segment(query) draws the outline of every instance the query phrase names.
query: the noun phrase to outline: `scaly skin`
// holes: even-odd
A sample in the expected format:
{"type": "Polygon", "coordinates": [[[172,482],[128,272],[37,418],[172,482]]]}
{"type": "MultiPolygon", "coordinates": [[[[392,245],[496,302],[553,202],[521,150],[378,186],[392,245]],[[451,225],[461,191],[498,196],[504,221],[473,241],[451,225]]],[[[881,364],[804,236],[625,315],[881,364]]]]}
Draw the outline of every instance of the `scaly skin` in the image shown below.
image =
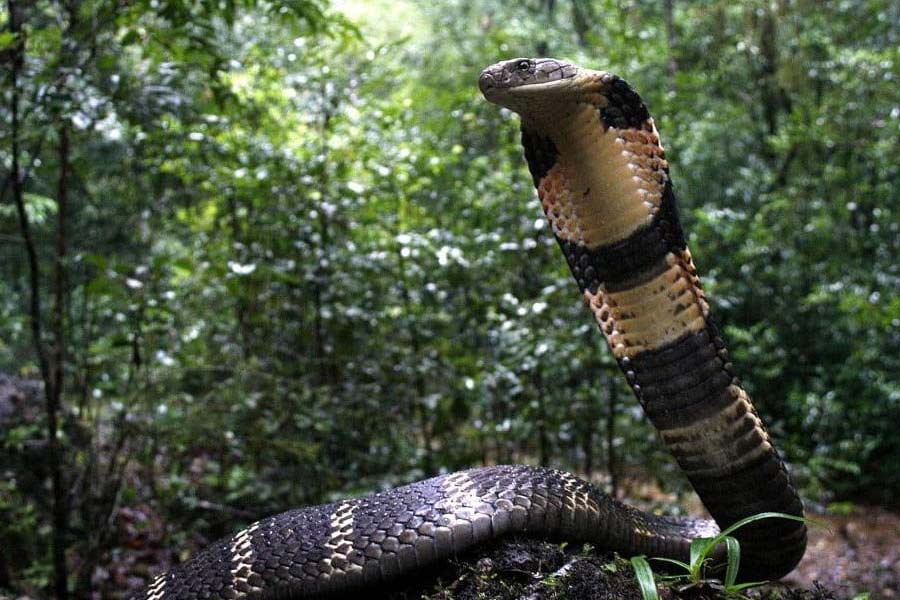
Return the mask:
{"type": "MultiPolygon", "coordinates": [[[[767,510],[802,516],[802,504],[764,426],[737,377],[705,297],[680,224],[668,166],[655,124],[640,97],[621,79],[610,73],[582,69],[556,59],[516,59],[495,64],[484,71],[478,81],[485,98],[520,114],[525,155],[546,215],[571,269],[613,353],[645,411],[718,524],[723,528],[742,518],[767,510]]],[[[777,578],[792,570],[805,551],[806,529],[801,522],[773,518],[741,529],[736,535],[742,546],[742,572],[750,577],[777,578]]]]}
{"type": "MultiPolygon", "coordinates": [[[[478,81],[485,98],[521,114],[524,151],[545,212],[584,297],[642,406],[720,526],[765,510],[802,515],[802,505],[764,427],[733,371],[724,345],[711,316],[680,225],[665,156],[655,126],[639,96],[613,74],[585,70],[554,59],[517,59],[490,66],[478,81]]],[[[691,539],[719,532],[715,522],[665,517],[639,512],[612,499],[588,483],[562,471],[516,465],[486,467],[433,478],[360,499],[290,511],[270,517],[212,545],[181,566],[157,578],[138,599],[253,598],[305,597],[346,591],[392,579],[500,536],[515,532],[587,542],[628,555],[644,554],[687,560],[691,539]]],[[[740,530],[743,576],[774,579],[792,570],[804,552],[806,533],[802,522],[768,520],[740,530]]]]}

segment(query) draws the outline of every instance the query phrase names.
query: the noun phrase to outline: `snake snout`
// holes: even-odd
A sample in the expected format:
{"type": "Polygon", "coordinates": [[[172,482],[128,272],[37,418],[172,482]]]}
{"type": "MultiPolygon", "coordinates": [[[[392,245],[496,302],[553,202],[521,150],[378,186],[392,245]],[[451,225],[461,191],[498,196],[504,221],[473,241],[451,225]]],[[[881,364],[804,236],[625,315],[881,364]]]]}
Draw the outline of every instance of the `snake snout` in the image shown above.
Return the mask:
{"type": "Polygon", "coordinates": [[[493,73],[488,68],[480,73],[478,82],[479,88],[482,94],[486,94],[491,90],[497,87],[497,83],[493,73]]]}
{"type": "Polygon", "coordinates": [[[482,71],[479,77],[478,84],[479,82],[479,87],[482,92],[487,88],[493,87],[494,83],[494,79],[492,74],[487,71],[482,71]]]}

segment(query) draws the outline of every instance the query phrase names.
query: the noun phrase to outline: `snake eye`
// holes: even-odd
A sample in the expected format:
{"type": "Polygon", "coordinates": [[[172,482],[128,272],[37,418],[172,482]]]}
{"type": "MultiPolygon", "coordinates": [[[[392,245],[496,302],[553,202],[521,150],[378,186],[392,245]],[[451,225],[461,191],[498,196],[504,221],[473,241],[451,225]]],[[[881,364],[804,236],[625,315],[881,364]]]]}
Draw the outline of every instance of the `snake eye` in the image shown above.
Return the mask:
{"type": "Polygon", "coordinates": [[[519,71],[528,71],[530,68],[530,61],[526,60],[520,60],[516,65],[516,69],[519,71]]]}

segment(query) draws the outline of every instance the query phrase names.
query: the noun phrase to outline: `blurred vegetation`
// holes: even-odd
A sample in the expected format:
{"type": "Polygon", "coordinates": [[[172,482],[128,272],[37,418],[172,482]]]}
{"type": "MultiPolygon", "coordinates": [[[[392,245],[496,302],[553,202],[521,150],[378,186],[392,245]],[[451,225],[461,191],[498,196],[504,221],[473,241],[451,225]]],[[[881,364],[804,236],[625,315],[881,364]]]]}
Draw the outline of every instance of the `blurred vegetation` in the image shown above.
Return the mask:
{"type": "Polygon", "coordinates": [[[262,514],[391,486],[445,470],[505,461],[541,462],[590,475],[612,465],[614,477],[635,469],[678,491],[686,486],[626,390],[543,222],[519,147],[517,118],[482,101],[474,82],[481,68],[503,57],[549,55],[623,75],[643,94],[663,135],[694,256],[748,388],[809,500],[893,504],[900,494],[900,266],[900,5],[890,0],[753,0],[741,3],[687,0],[368,1],[100,0],[8,0],[0,10],[0,186],[0,371],[43,380],[48,399],[35,421],[0,421],[0,588],[91,597],[98,585],[129,587],[114,569],[174,559],[262,514]],[[132,558],[149,547],[172,550],[132,558]]]}

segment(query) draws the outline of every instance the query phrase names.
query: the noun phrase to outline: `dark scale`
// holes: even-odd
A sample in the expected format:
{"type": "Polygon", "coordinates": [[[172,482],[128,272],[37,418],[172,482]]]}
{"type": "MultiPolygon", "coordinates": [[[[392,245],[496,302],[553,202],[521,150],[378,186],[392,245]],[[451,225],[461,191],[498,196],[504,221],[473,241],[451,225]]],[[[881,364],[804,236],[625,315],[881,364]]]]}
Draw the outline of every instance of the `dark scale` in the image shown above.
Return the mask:
{"type": "Polygon", "coordinates": [[[640,399],[649,417],[658,428],[665,429],[675,426],[685,426],[704,418],[726,407],[735,400],[728,387],[736,383],[735,377],[720,354],[719,344],[723,341],[712,317],[706,317],[706,327],[698,332],[689,332],[662,347],[642,352],[625,363],[619,362],[623,371],[634,373],[635,387],[641,386],[640,399]]]}
{"type": "Polygon", "coordinates": [[[781,464],[772,462],[761,466],[757,469],[745,471],[741,473],[736,473],[726,481],[709,478],[695,477],[692,485],[699,494],[710,495],[718,500],[721,505],[734,502],[733,498],[740,496],[740,491],[752,486],[786,477],[786,472],[781,464]]]}
{"type": "Polygon", "coordinates": [[[537,187],[540,181],[556,163],[559,155],[557,148],[550,138],[526,129],[523,125],[521,132],[522,134],[521,139],[525,156],[535,187],[537,187]]]}
{"type": "MultiPolygon", "coordinates": [[[[724,373],[723,365],[717,357],[699,363],[697,367],[689,371],[682,372],[666,379],[658,379],[652,384],[644,384],[644,388],[648,398],[657,396],[668,401],[673,401],[682,394],[691,394],[700,393],[698,389],[705,382],[713,380],[720,373],[724,373]]],[[[731,380],[729,375],[727,382],[731,380]]]]}
{"type": "Polygon", "coordinates": [[[654,223],[660,227],[667,242],[674,249],[684,250],[687,246],[680,219],[677,206],[677,200],[674,192],[669,174],[668,168],[665,168],[666,180],[664,187],[661,203],[658,211],[654,218],[654,223]]]}
{"type": "Polygon", "coordinates": [[[602,120],[605,126],[621,129],[632,128],[643,128],[644,123],[650,119],[650,114],[641,98],[630,86],[625,80],[613,75],[605,93],[608,104],[600,110],[602,120]]]}
{"type": "MultiPolygon", "coordinates": [[[[704,364],[718,356],[714,344],[708,343],[701,346],[691,353],[678,358],[667,364],[649,368],[635,374],[636,380],[644,385],[656,385],[697,369],[704,364]]],[[[696,336],[700,334],[689,333],[685,336],[696,336]]],[[[644,351],[641,356],[646,354],[653,351],[644,351]]]]}
{"type": "Polygon", "coordinates": [[[683,250],[687,247],[677,212],[676,199],[670,184],[667,180],[659,209],[649,224],[641,227],[625,239],[596,249],[590,249],[579,243],[557,238],[563,252],[581,289],[595,293],[602,282],[608,291],[617,291],[630,288],[647,281],[660,274],[667,268],[665,257],[670,252],[683,250]]]}

